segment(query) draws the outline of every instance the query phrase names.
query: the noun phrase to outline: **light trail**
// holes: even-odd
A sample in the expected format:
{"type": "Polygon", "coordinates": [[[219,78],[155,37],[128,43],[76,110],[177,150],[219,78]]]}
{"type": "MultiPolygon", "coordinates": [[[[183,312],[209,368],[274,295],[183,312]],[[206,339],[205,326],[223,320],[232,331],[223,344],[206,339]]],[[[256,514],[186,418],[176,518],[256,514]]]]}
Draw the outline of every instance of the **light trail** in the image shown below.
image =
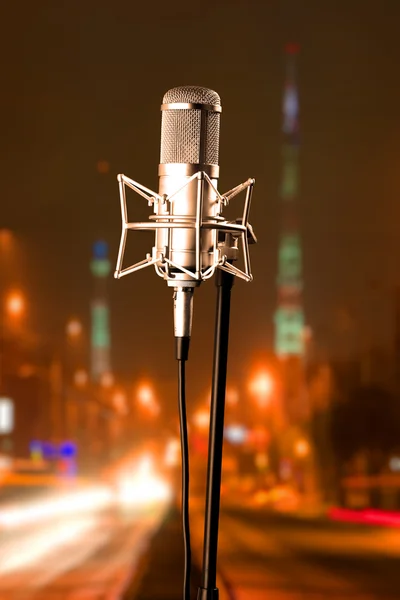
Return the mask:
{"type": "Polygon", "coordinates": [[[379,525],[391,527],[400,527],[400,512],[393,512],[372,509],[356,510],[337,508],[333,508],[328,511],[328,515],[331,520],[344,521],[363,524],[379,525]]]}
{"type": "Polygon", "coordinates": [[[26,526],[32,524],[37,524],[59,516],[66,516],[78,513],[91,512],[97,511],[105,508],[111,505],[115,500],[115,496],[110,488],[101,486],[75,492],[61,495],[47,496],[39,501],[16,505],[10,505],[0,510],[0,529],[8,530],[26,526]]]}
{"type": "Polygon", "coordinates": [[[38,565],[42,564],[44,560],[50,557],[63,546],[80,540],[84,540],[88,533],[93,530],[97,522],[95,518],[86,518],[70,520],[64,523],[58,524],[30,534],[25,536],[21,539],[12,540],[7,543],[2,544],[0,551],[0,575],[10,574],[10,573],[38,565]]]}

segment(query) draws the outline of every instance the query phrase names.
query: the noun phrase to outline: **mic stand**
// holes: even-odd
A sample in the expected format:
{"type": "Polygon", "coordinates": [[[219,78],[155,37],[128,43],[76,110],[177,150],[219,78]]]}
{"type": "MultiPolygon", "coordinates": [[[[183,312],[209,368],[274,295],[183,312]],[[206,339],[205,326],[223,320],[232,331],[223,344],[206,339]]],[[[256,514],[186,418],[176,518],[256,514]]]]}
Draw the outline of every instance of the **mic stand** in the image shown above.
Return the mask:
{"type": "Polygon", "coordinates": [[[215,332],[210,419],[210,431],[209,440],[205,522],[204,531],[203,566],[201,586],[198,590],[197,600],[218,600],[219,592],[216,586],[218,533],[220,505],[220,494],[222,463],[223,441],[226,383],[229,333],[231,290],[233,285],[234,275],[224,270],[217,269],[216,279],[217,295],[215,332]]]}
{"type": "MultiPolygon", "coordinates": [[[[248,221],[252,193],[255,180],[250,178],[221,196],[209,175],[204,171],[196,171],[178,190],[169,195],[160,195],[122,174],[118,175],[122,223],[122,229],[118,257],[114,277],[119,278],[152,265],[159,276],[176,285],[176,278],[171,276],[171,268],[197,282],[210,278],[216,269],[217,301],[211,407],[204,540],[202,585],[198,590],[197,600],[218,600],[219,593],[216,584],[218,533],[220,500],[227,363],[231,290],[234,277],[238,276],[246,281],[252,280],[248,245],[257,241],[252,228],[248,221]],[[159,230],[168,230],[168,244],[161,250],[155,245],[145,259],[124,269],[123,262],[128,230],[159,230]],[[193,271],[173,261],[171,249],[171,228],[195,230],[196,252],[196,267],[193,271]],[[196,213],[195,220],[190,216],[177,215],[170,211],[171,200],[195,179],[198,179],[196,213]],[[155,215],[150,216],[149,222],[129,222],[126,199],[126,187],[130,188],[146,199],[149,205],[153,206],[155,215]],[[244,190],[247,190],[242,216],[233,222],[227,221],[219,214],[223,206],[244,190]],[[204,182],[212,189],[218,200],[218,215],[211,219],[207,217],[203,219],[204,182]],[[212,245],[209,249],[209,255],[212,259],[212,264],[202,265],[201,236],[202,230],[215,230],[212,245]],[[238,258],[238,241],[242,241],[244,271],[231,264],[238,258]],[[166,204],[166,211],[159,213],[159,204],[166,204]]],[[[184,297],[180,294],[180,301],[188,301],[190,296],[184,297]]],[[[185,351],[184,346],[178,346],[179,351],[185,351]]]]}

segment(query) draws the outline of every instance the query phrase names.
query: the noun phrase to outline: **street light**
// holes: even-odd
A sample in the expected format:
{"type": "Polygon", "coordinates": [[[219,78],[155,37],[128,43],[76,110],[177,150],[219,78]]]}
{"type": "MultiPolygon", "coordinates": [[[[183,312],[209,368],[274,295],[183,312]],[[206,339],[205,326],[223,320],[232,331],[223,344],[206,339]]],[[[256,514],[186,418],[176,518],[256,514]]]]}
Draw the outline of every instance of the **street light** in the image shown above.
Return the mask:
{"type": "Polygon", "coordinates": [[[149,412],[153,416],[157,416],[160,411],[159,405],[156,400],[153,388],[147,383],[142,383],[139,387],[137,391],[137,397],[139,404],[149,412]]]}
{"type": "Polygon", "coordinates": [[[268,371],[264,370],[256,374],[250,382],[249,387],[250,392],[255,396],[260,407],[264,407],[268,405],[271,399],[273,391],[275,386],[274,381],[272,377],[268,371]]]}
{"type": "Polygon", "coordinates": [[[67,323],[66,328],[66,333],[67,337],[71,340],[79,338],[82,333],[83,327],[82,328],[82,323],[77,319],[75,318],[71,318],[67,323]]]}
{"type": "Polygon", "coordinates": [[[13,239],[13,233],[9,230],[5,228],[1,228],[3,229],[0,229],[0,248],[5,251],[12,243],[13,239]]]}
{"type": "Polygon", "coordinates": [[[173,437],[168,440],[165,448],[164,461],[165,465],[169,467],[174,467],[180,464],[180,442],[178,437],[173,437]]]}
{"type": "Polygon", "coordinates": [[[78,369],[74,374],[74,382],[77,388],[84,388],[88,382],[88,374],[86,370],[84,369],[78,369]]]}
{"type": "Polygon", "coordinates": [[[6,311],[8,315],[12,318],[19,318],[24,313],[25,309],[25,302],[24,297],[20,291],[11,291],[6,298],[6,311]]]}
{"type": "Polygon", "coordinates": [[[153,389],[147,384],[141,384],[141,386],[139,387],[137,396],[140,404],[143,406],[147,407],[151,405],[154,400],[154,396],[153,389]]]}
{"type": "Polygon", "coordinates": [[[114,377],[112,373],[108,372],[105,372],[101,375],[100,380],[100,384],[102,388],[106,389],[110,389],[114,384],[114,377]]]}
{"type": "Polygon", "coordinates": [[[209,410],[205,409],[200,409],[194,414],[193,419],[193,421],[196,427],[200,430],[205,430],[208,428],[210,420],[210,415],[209,410]]]}
{"type": "Polygon", "coordinates": [[[310,446],[307,440],[303,438],[299,438],[295,443],[294,448],[295,455],[299,458],[304,458],[309,455],[310,451],[310,446]]]}

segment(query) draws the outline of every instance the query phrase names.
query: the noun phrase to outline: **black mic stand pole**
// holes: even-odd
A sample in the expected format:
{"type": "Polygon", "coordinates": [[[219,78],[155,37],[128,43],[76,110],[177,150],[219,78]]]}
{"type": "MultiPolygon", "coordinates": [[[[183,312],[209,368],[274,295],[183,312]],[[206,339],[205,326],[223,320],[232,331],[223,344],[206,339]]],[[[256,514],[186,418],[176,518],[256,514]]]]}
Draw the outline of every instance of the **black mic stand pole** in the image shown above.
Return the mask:
{"type": "Polygon", "coordinates": [[[233,285],[234,275],[218,268],[216,277],[217,297],[215,332],[210,419],[210,427],[208,457],[208,464],[204,537],[202,583],[198,591],[197,600],[218,600],[219,594],[216,584],[217,566],[217,555],[220,501],[224,420],[227,367],[229,332],[231,290],[233,285]]]}

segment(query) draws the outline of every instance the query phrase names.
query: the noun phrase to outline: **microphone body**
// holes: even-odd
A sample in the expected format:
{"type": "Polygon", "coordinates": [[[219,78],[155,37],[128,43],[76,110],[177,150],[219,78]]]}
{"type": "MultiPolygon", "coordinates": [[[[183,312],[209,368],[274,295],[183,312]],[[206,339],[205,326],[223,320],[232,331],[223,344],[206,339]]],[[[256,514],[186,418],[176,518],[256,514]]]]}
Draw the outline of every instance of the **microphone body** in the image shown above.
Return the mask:
{"type": "MultiPolygon", "coordinates": [[[[213,222],[220,216],[222,209],[221,202],[216,192],[219,174],[219,137],[221,105],[219,95],[215,92],[206,88],[193,86],[184,86],[169,90],[163,97],[161,128],[161,146],[159,172],[159,196],[172,199],[167,203],[158,203],[157,213],[158,221],[165,217],[176,224],[188,222],[192,224],[191,228],[174,227],[156,230],[156,255],[160,258],[168,247],[169,258],[172,262],[190,271],[198,271],[198,264],[196,260],[196,231],[193,227],[200,208],[202,223],[213,222]],[[191,178],[195,173],[205,172],[210,178],[212,185],[205,179],[191,178]],[[198,199],[202,192],[202,206],[199,208],[198,199]]],[[[202,229],[201,234],[200,260],[203,267],[210,267],[213,262],[213,237],[215,232],[211,229],[202,229]]],[[[200,278],[196,281],[181,270],[172,270],[173,277],[180,286],[189,287],[200,284],[200,278]]],[[[169,285],[175,286],[174,281],[169,281],[169,285]]]]}
{"type": "Polygon", "coordinates": [[[164,278],[169,286],[174,288],[174,330],[178,358],[186,361],[191,333],[194,289],[204,280],[213,276],[216,268],[224,270],[247,281],[252,281],[248,244],[257,241],[248,222],[254,179],[249,179],[233,188],[223,195],[218,192],[220,115],[222,110],[220,98],[216,92],[207,88],[195,86],[183,86],[170,89],[164,96],[161,107],[161,147],[159,169],[159,189],[157,193],[122,174],[118,175],[122,222],[122,230],[115,275],[118,278],[152,265],[158,275],[164,278]],[[155,230],[155,242],[151,253],[147,254],[145,259],[127,268],[122,268],[128,230],[155,230]],[[126,195],[126,186],[146,199],[154,214],[149,217],[149,222],[129,222],[126,195]],[[242,217],[233,221],[228,221],[222,216],[223,208],[229,201],[245,189],[246,195],[242,217]],[[244,264],[244,271],[233,265],[237,257],[239,239],[242,243],[244,264]]]}
{"type": "MultiPolygon", "coordinates": [[[[221,209],[220,203],[215,192],[210,184],[206,180],[193,179],[189,181],[191,175],[204,170],[213,173],[211,169],[204,169],[203,165],[170,164],[166,165],[161,164],[159,168],[159,196],[169,196],[178,189],[183,188],[174,197],[169,206],[164,203],[159,203],[157,211],[159,222],[164,217],[173,217],[174,223],[195,222],[198,202],[199,186],[203,185],[203,222],[214,220],[220,215],[221,209]]],[[[169,248],[169,257],[172,262],[191,271],[196,271],[196,232],[194,228],[156,229],[155,244],[157,256],[161,257],[165,252],[165,248],[169,248]]],[[[210,267],[213,261],[213,231],[210,229],[201,231],[201,263],[204,268],[210,267]]],[[[181,283],[186,282],[186,285],[200,285],[200,280],[192,281],[187,274],[175,271],[174,276],[181,283]]],[[[219,183],[217,177],[210,178],[215,189],[219,183]]],[[[169,281],[169,285],[175,284],[169,281]]]]}

